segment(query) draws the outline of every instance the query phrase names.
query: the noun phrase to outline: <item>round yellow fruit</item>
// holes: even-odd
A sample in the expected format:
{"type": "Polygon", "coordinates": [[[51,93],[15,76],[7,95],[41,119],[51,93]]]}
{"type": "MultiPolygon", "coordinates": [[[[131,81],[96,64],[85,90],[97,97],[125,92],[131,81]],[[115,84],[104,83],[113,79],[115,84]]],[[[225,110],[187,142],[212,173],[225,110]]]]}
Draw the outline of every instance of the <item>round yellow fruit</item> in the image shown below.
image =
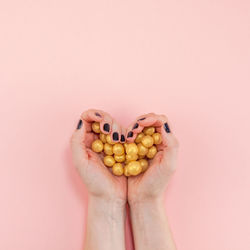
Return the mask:
{"type": "Polygon", "coordinates": [[[115,163],[112,168],[112,170],[113,174],[119,176],[123,175],[124,171],[123,166],[121,163],[115,163]]]}
{"type": "Polygon", "coordinates": [[[122,144],[120,143],[116,143],[115,145],[114,143],[113,149],[113,153],[116,155],[123,155],[124,153],[124,148],[122,144]]]}
{"type": "Polygon", "coordinates": [[[114,155],[114,157],[115,161],[121,163],[119,162],[124,162],[125,160],[125,154],[121,155],[114,155]]]}
{"type": "Polygon", "coordinates": [[[145,155],[148,153],[148,148],[146,147],[141,143],[139,143],[138,145],[137,143],[138,151],[138,155],[144,156],[145,155]]]}
{"type": "Polygon", "coordinates": [[[154,144],[157,144],[155,145],[162,143],[162,138],[160,133],[155,133],[152,135],[153,141],[154,139],[154,144]]]}
{"type": "Polygon", "coordinates": [[[92,125],[92,131],[94,131],[96,133],[100,133],[101,132],[100,129],[100,123],[98,122],[93,122],[92,125]]]}
{"type": "Polygon", "coordinates": [[[130,176],[129,172],[128,171],[128,165],[125,165],[124,170],[124,175],[128,177],[129,176],[130,176]]]}
{"type": "Polygon", "coordinates": [[[104,153],[107,155],[113,155],[113,146],[107,143],[105,143],[104,146],[104,153]]]}
{"type": "Polygon", "coordinates": [[[149,148],[153,145],[154,141],[152,137],[153,136],[147,135],[146,135],[142,138],[141,142],[143,145],[144,146],[148,148],[149,148]]]}
{"type": "Polygon", "coordinates": [[[112,144],[110,145],[114,145],[116,143],[112,141],[110,134],[108,134],[107,136],[106,134],[106,139],[107,143],[112,144]]]}
{"type": "Polygon", "coordinates": [[[104,143],[108,142],[106,140],[106,135],[102,133],[100,133],[99,137],[102,142],[104,143]]]}
{"type": "Polygon", "coordinates": [[[126,149],[126,153],[132,155],[137,154],[138,153],[138,149],[136,144],[134,143],[129,143],[128,145],[127,143],[126,149]]]}
{"type": "Polygon", "coordinates": [[[144,137],[144,133],[142,132],[138,134],[135,140],[136,143],[140,143],[142,138],[144,137]]]}
{"type": "Polygon", "coordinates": [[[92,142],[92,149],[93,151],[98,153],[101,152],[102,152],[103,148],[103,142],[100,140],[98,139],[92,142]]]}
{"type": "Polygon", "coordinates": [[[138,159],[138,155],[136,154],[126,154],[126,161],[127,163],[132,161],[136,161],[138,159]]]}
{"type": "Polygon", "coordinates": [[[155,128],[153,127],[145,127],[143,130],[144,134],[147,135],[153,135],[155,131],[155,128]]]}
{"type": "Polygon", "coordinates": [[[112,167],[115,163],[115,161],[113,157],[109,155],[108,155],[104,157],[104,164],[109,167],[112,167]]]}
{"type": "Polygon", "coordinates": [[[128,167],[127,165],[129,175],[131,175],[135,176],[141,173],[142,169],[142,168],[141,164],[137,161],[132,161],[128,163],[128,167]]]}
{"type": "Polygon", "coordinates": [[[139,162],[141,164],[142,168],[142,172],[146,171],[148,167],[148,161],[145,159],[140,159],[139,162]]]}
{"type": "Polygon", "coordinates": [[[149,148],[147,155],[147,157],[151,159],[155,156],[157,152],[157,148],[155,146],[151,146],[153,147],[149,148]]]}

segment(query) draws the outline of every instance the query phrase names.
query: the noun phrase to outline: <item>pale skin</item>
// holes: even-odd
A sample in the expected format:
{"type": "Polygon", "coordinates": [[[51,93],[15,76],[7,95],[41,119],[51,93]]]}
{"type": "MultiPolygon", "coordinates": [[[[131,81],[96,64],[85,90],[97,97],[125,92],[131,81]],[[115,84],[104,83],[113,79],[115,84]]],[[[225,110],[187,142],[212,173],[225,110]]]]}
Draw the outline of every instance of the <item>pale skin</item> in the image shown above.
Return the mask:
{"type": "Polygon", "coordinates": [[[135,248],[137,250],[176,250],[176,248],[168,222],[164,202],[165,192],[170,179],[176,167],[176,162],[178,150],[178,142],[170,129],[163,124],[169,124],[166,116],[152,113],[146,114],[137,118],[127,129],[122,128],[109,114],[101,110],[90,109],[82,113],[78,127],[73,134],[71,140],[71,145],[73,160],[75,166],[79,172],[88,192],[88,211],[86,227],[84,250],[125,250],[125,230],[126,204],[129,204],[135,248]],[[126,142],[132,142],[138,133],[146,126],[154,126],[162,134],[163,142],[158,148],[158,152],[154,159],[150,162],[149,168],[146,172],[135,177],[115,176],[111,173],[110,169],[105,166],[99,156],[90,149],[92,141],[94,140],[94,135],[91,131],[91,123],[94,121],[100,122],[101,132],[105,134],[110,134],[112,139],[113,133],[117,132],[119,135],[118,141],[122,143],[120,135],[124,133],[126,142]],[[109,124],[109,131],[105,131],[102,126],[107,123],[109,124]],[[130,131],[134,132],[132,136],[128,137],[130,131]],[[138,127],[133,129],[135,123],[138,123],[138,127]]]}

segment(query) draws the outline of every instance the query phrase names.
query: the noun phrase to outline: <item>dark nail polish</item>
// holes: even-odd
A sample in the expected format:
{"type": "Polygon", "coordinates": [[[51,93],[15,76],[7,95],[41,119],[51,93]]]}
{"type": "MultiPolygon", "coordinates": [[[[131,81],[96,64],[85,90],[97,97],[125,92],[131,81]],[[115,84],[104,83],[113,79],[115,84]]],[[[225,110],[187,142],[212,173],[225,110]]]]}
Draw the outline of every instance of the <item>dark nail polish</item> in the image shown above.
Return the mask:
{"type": "Polygon", "coordinates": [[[167,133],[170,133],[171,132],[169,127],[168,124],[169,123],[164,123],[164,128],[167,133]]]}
{"type": "Polygon", "coordinates": [[[113,139],[114,141],[118,141],[119,139],[119,134],[116,132],[114,132],[113,135],[113,139]]]}
{"type": "Polygon", "coordinates": [[[134,129],[138,128],[139,124],[137,123],[133,126],[133,130],[134,129]]]}
{"type": "Polygon", "coordinates": [[[94,114],[99,117],[102,117],[100,116],[102,115],[97,112],[94,114]]]}
{"type": "Polygon", "coordinates": [[[125,142],[125,137],[122,133],[121,138],[121,142],[125,142]]]}
{"type": "Polygon", "coordinates": [[[134,132],[130,131],[127,136],[129,139],[129,137],[133,137],[133,133],[134,132]]]}
{"type": "Polygon", "coordinates": [[[79,120],[77,127],[77,129],[80,129],[82,126],[82,120],[79,120]]]}
{"type": "Polygon", "coordinates": [[[110,125],[107,123],[105,123],[103,127],[104,131],[109,132],[110,130],[110,125]]]}
{"type": "Polygon", "coordinates": [[[146,118],[145,117],[143,118],[138,119],[138,121],[145,120],[146,118]]]}

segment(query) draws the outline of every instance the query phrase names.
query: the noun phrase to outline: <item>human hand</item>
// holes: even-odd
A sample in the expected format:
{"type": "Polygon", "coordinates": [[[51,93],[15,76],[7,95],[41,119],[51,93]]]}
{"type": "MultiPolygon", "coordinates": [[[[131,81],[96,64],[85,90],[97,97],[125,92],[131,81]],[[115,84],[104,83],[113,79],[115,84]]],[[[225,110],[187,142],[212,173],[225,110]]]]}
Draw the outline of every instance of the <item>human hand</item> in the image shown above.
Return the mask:
{"type": "Polygon", "coordinates": [[[127,178],[124,176],[114,176],[111,172],[104,164],[99,155],[91,150],[91,144],[97,137],[91,130],[91,124],[95,121],[100,123],[100,131],[105,134],[110,134],[112,139],[117,137],[119,138],[115,142],[121,141],[121,135],[124,131],[112,117],[107,113],[100,110],[91,109],[82,113],[79,123],[71,138],[71,147],[74,164],[78,171],[87,189],[89,194],[93,197],[107,201],[117,202],[122,205],[125,205],[127,200],[127,178]]]}
{"type": "Polygon", "coordinates": [[[149,168],[143,173],[137,176],[132,176],[128,178],[128,201],[130,205],[135,203],[154,200],[163,198],[169,179],[173,173],[176,167],[177,156],[178,150],[178,141],[170,130],[168,124],[168,118],[164,115],[159,115],[152,113],[150,113],[145,115],[138,117],[136,121],[128,128],[126,134],[126,138],[128,143],[134,141],[138,133],[142,131],[144,127],[152,126],[156,127],[157,132],[161,133],[162,137],[162,143],[157,146],[158,151],[153,160],[149,160],[149,168]]]}

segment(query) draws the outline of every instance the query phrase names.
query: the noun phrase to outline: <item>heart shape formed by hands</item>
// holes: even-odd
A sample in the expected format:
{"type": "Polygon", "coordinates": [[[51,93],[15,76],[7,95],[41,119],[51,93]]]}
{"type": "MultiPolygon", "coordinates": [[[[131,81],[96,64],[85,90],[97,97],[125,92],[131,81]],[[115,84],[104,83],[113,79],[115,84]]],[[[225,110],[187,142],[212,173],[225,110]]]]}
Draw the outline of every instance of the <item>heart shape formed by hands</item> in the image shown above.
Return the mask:
{"type": "Polygon", "coordinates": [[[109,114],[103,111],[91,109],[82,114],[82,121],[84,124],[86,129],[86,133],[84,142],[87,148],[90,148],[99,155],[104,164],[105,165],[112,170],[113,174],[119,176],[123,175],[128,176],[135,176],[147,170],[158,151],[162,151],[166,146],[166,134],[162,138],[162,133],[170,133],[170,130],[166,121],[168,119],[163,115],[158,115],[151,113],[137,118],[136,122],[131,125],[126,129],[122,128],[109,114]]]}

